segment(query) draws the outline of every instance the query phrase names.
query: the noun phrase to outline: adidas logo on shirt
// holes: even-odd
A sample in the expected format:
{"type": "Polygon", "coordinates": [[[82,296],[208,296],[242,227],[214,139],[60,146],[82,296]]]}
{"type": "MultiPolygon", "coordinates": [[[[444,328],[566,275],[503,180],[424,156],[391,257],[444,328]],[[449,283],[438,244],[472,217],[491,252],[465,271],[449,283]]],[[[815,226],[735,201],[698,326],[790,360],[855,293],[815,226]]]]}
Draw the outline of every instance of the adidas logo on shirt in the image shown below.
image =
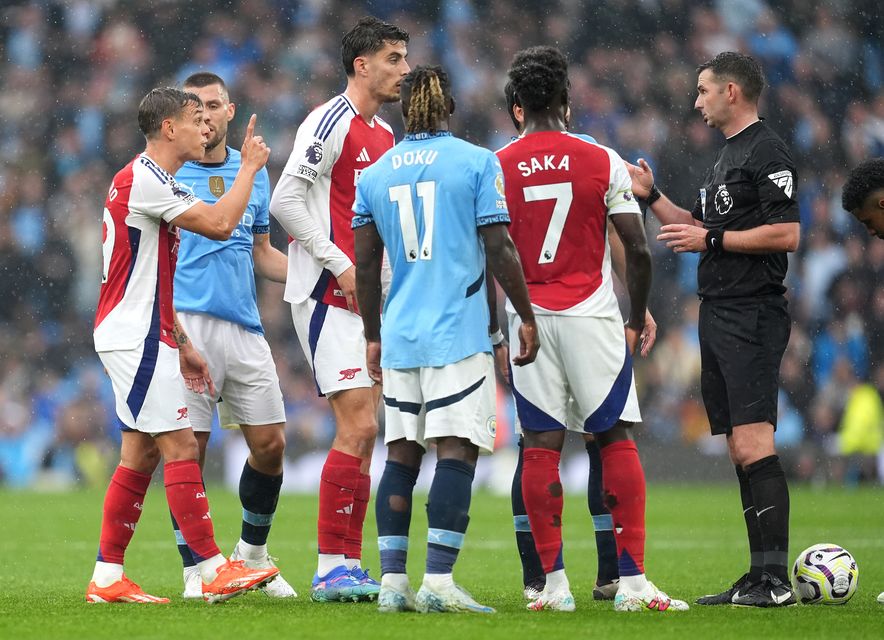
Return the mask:
{"type": "Polygon", "coordinates": [[[370,157],[365,147],[363,147],[356,160],[358,162],[371,162],[370,157]]]}

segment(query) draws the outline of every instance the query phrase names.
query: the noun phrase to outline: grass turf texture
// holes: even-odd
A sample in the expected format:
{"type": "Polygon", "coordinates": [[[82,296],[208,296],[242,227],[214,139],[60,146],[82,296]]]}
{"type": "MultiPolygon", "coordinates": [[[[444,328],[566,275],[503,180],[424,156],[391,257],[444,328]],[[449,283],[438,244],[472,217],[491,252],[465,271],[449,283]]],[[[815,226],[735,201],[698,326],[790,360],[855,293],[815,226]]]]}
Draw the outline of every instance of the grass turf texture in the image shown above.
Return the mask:
{"type": "MultiPolygon", "coordinates": [[[[0,638],[72,638],[128,640],[139,638],[406,638],[443,637],[500,639],[587,636],[606,638],[871,638],[884,636],[884,607],[874,600],[884,588],[884,494],[881,489],[815,491],[804,487],[792,487],[792,556],[813,543],[830,542],[845,546],[856,558],[860,569],[859,590],[845,607],[799,606],[778,610],[693,606],[689,612],[668,615],[615,613],[610,602],[595,602],[590,598],[596,563],[592,526],[582,497],[569,495],[565,511],[565,561],[578,609],[572,614],[525,611],[508,498],[480,494],[474,497],[470,528],[454,577],[481,602],[498,608],[496,616],[460,615],[378,614],[374,604],[316,604],[309,601],[309,586],[314,567],[316,497],[283,495],[275,521],[270,546],[284,575],[300,594],[296,600],[276,601],[254,592],[219,606],[181,600],[181,570],[161,486],[154,485],[148,494],[144,513],[127,556],[127,574],[150,593],[172,597],[170,606],[88,605],[83,601],[97,546],[102,495],[92,492],[53,494],[1,491],[3,553],[0,576],[0,638]]],[[[746,546],[736,486],[653,486],[649,488],[647,567],[649,577],[672,596],[688,600],[725,587],[745,570],[746,546]]],[[[236,495],[210,487],[213,521],[222,550],[229,553],[238,536],[240,509],[236,495]]],[[[423,572],[426,525],[422,497],[417,500],[411,534],[410,577],[416,590],[423,572]]],[[[377,575],[378,561],[372,512],[368,513],[365,564],[377,575]]]]}

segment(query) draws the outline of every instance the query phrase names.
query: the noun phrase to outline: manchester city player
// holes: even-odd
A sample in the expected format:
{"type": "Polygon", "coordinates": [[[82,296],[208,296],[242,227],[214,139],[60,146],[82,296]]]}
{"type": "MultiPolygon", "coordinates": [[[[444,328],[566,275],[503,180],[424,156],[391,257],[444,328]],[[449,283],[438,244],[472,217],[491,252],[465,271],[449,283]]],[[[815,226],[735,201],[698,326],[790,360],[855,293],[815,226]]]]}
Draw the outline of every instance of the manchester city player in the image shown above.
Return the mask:
{"type": "Polygon", "coordinates": [[[485,276],[486,261],[521,317],[520,352],[512,361],[517,367],[533,362],[538,351],[533,314],[519,259],[505,226],[509,221],[500,166],[493,154],[450,135],[447,118],[455,110],[446,73],[438,66],[419,66],[407,75],[400,86],[407,136],[362,173],[358,184],[354,212],[357,294],[365,331],[367,368],[373,380],[383,381],[388,457],[377,495],[376,506],[382,574],[379,607],[380,611],[462,612],[493,613],[495,609],[479,604],[453,581],[452,568],[465,539],[472,483],[478,455],[492,453],[495,430],[495,377],[485,276]],[[405,574],[413,489],[428,442],[436,443],[438,460],[427,503],[428,531],[426,572],[416,597],[405,574]],[[381,262],[386,247],[393,277],[385,303],[381,330],[381,262]]]}
{"type": "MultiPolygon", "coordinates": [[[[257,176],[243,218],[228,241],[216,241],[182,230],[174,287],[174,304],[180,321],[198,350],[203,354],[216,387],[215,395],[186,392],[188,411],[200,449],[200,462],[202,466],[216,404],[224,426],[239,425],[251,452],[243,468],[239,488],[243,512],[241,535],[231,557],[255,569],[274,566],[267,552],[267,540],[282,483],[285,411],[275,367],[258,313],[255,273],[276,282],[286,282],[287,256],[271,246],[269,239],[269,178],[265,168],[257,176]]],[[[203,160],[186,162],[176,174],[177,181],[207,203],[216,202],[229,188],[240,166],[240,153],[226,145],[228,125],[235,115],[235,104],[230,101],[225,81],[214,73],[200,72],[185,79],[184,87],[201,98],[210,135],[203,160]]],[[[176,524],[176,536],[184,565],[184,598],[200,597],[198,573],[176,524]]],[[[280,576],[262,588],[270,597],[295,597],[295,590],[280,576]]]]}

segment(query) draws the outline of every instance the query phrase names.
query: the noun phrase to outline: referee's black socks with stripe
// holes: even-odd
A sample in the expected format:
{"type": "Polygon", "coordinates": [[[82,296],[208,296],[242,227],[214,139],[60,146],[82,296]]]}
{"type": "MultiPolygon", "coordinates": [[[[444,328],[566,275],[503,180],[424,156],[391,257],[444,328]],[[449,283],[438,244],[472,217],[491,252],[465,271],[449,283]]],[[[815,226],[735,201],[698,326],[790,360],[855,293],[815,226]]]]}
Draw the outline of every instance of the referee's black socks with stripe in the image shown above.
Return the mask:
{"type": "Polygon", "coordinates": [[[748,577],[750,583],[755,583],[761,580],[764,564],[764,557],[761,531],[759,526],[757,514],[748,476],[739,464],[734,466],[739,481],[740,495],[749,544],[750,558],[750,566],[748,577]]]}
{"type": "Polygon", "coordinates": [[[745,466],[744,471],[748,479],[760,531],[763,553],[764,571],[778,578],[785,583],[789,584],[788,561],[789,513],[790,505],[788,489],[785,475],[777,455],[772,455],[745,466]]]}

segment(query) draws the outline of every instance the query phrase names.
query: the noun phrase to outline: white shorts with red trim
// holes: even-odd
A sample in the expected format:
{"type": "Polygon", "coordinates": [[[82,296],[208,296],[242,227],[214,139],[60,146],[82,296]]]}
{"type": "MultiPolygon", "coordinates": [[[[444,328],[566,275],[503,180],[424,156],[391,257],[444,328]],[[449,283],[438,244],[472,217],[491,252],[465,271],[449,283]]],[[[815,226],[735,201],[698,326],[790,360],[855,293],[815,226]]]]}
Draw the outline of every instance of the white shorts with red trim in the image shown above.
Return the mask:
{"type": "Polygon", "coordinates": [[[305,302],[291,304],[293,324],[304,352],[314,374],[314,378],[320,395],[330,396],[339,391],[356,388],[371,388],[374,383],[368,376],[365,357],[366,349],[362,319],[358,314],[308,298],[305,302]]]}
{"type": "Polygon", "coordinates": [[[478,353],[447,366],[406,369],[383,369],[386,444],[403,438],[418,443],[426,450],[428,440],[444,437],[456,437],[468,440],[477,446],[481,454],[493,453],[496,430],[496,383],[493,357],[487,353],[478,353]]]}
{"type": "Polygon", "coordinates": [[[116,413],[124,430],[133,430],[150,434],[158,434],[191,427],[185,396],[184,381],[180,371],[178,350],[160,341],[147,340],[137,349],[97,352],[112,382],[116,403],[116,413]]]}
{"type": "MultiPolygon", "coordinates": [[[[538,431],[565,429],[581,432],[596,433],[608,430],[619,420],[638,423],[641,419],[632,366],[632,357],[627,351],[623,324],[620,316],[596,317],[537,314],[536,319],[538,336],[541,346],[535,363],[511,369],[517,419],[517,432],[522,428],[538,431]]],[[[510,335],[517,336],[521,322],[517,314],[508,314],[510,335]]]]}

